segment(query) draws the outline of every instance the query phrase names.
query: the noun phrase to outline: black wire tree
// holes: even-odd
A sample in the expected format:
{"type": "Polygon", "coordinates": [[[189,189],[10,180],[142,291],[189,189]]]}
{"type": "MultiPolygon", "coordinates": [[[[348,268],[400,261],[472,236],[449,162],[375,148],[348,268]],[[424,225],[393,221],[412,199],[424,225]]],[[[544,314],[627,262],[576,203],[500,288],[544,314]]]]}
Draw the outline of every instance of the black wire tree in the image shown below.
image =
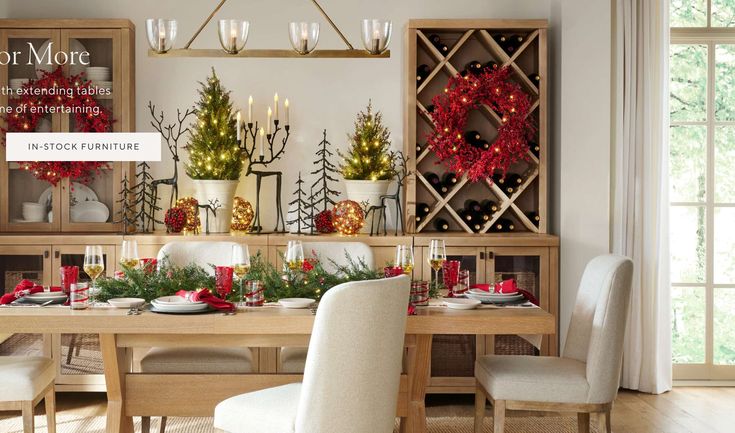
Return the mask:
{"type": "Polygon", "coordinates": [[[146,161],[137,164],[137,171],[136,175],[137,181],[136,185],[132,187],[135,195],[135,206],[139,209],[134,219],[139,225],[141,233],[148,233],[153,231],[155,227],[155,223],[163,224],[164,223],[155,219],[155,213],[161,209],[157,204],[158,199],[151,185],[153,178],[149,172],[150,167],[146,161]]]}
{"type": "Polygon", "coordinates": [[[296,223],[297,229],[296,233],[299,234],[305,233],[301,229],[307,230],[310,225],[308,221],[310,204],[306,200],[306,194],[303,189],[304,180],[302,178],[300,171],[296,183],[297,188],[293,193],[295,199],[288,203],[289,208],[295,204],[297,208],[287,214],[294,216],[285,222],[290,226],[296,223]]]}
{"type": "Polygon", "coordinates": [[[328,147],[332,145],[327,139],[327,133],[326,128],[323,132],[323,139],[319,144],[319,149],[316,153],[318,159],[313,162],[318,168],[309,174],[318,175],[316,180],[311,186],[313,192],[312,197],[312,202],[316,205],[322,205],[322,211],[326,211],[330,205],[334,205],[336,201],[332,198],[339,196],[340,192],[329,187],[330,182],[338,182],[338,179],[332,175],[340,171],[330,160],[333,154],[328,147]]]}
{"type": "Polygon", "coordinates": [[[138,226],[136,218],[134,195],[134,191],[131,187],[126,173],[121,183],[121,188],[117,202],[121,204],[121,209],[118,214],[120,218],[113,223],[121,224],[121,232],[124,234],[135,232],[138,226]]]}

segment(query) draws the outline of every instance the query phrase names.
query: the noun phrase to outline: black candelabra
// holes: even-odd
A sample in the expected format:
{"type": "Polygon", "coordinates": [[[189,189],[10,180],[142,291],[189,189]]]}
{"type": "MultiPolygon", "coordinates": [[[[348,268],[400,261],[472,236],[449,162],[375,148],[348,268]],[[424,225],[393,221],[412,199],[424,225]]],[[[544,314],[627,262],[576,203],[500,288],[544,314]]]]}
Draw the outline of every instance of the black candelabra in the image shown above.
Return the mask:
{"type": "Polygon", "coordinates": [[[276,177],[275,199],[277,214],[277,220],[274,232],[286,232],[281,200],[282,192],[282,171],[266,171],[268,166],[283,155],[290,133],[290,125],[286,124],[281,129],[278,119],[273,119],[273,130],[267,134],[258,126],[258,122],[248,122],[238,126],[243,133],[240,143],[240,147],[247,156],[247,167],[246,176],[252,174],[256,175],[256,198],[254,219],[251,228],[251,232],[262,233],[262,225],[260,217],[260,195],[263,177],[276,177]],[[280,145],[277,141],[277,135],[282,129],[285,135],[280,140],[280,145]],[[254,166],[262,166],[264,170],[254,170],[254,166]],[[264,140],[267,144],[267,150],[265,145],[264,140]],[[260,146],[257,145],[260,140],[260,146]]]}

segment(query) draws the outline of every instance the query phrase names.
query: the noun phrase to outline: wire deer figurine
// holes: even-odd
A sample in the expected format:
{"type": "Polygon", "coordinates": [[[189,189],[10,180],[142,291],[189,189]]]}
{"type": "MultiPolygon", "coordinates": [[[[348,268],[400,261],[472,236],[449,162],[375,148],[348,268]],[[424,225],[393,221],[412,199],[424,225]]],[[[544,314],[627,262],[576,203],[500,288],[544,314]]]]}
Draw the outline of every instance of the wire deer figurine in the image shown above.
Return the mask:
{"type": "Polygon", "coordinates": [[[183,113],[177,108],[177,122],[164,125],[164,114],[162,109],[158,117],[156,114],[156,107],[149,101],[148,108],[153,119],[150,123],[156,131],[159,132],[165,141],[174,162],[174,171],[172,177],[153,180],[150,185],[153,191],[154,200],[158,200],[158,189],[159,185],[166,185],[171,186],[171,191],[169,208],[172,207],[175,200],[178,200],[178,163],[180,159],[178,153],[178,142],[181,137],[190,131],[189,127],[185,126],[187,118],[197,112],[194,108],[189,108],[183,113]]]}

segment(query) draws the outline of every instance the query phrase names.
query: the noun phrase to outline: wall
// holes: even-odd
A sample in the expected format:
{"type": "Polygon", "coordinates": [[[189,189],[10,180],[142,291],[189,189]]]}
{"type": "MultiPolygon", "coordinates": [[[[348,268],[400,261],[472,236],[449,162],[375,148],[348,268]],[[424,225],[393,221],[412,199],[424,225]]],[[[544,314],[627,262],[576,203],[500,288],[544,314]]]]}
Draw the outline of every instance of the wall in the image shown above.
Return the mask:
{"type": "MultiPolygon", "coordinates": [[[[391,128],[394,148],[402,148],[402,109],[405,26],[408,18],[549,18],[551,22],[551,135],[552,229],[562,237],[561,266],[561,329],[564,336],[582,268],[590,257],[607,251],[608,234],[609,160],[610,4],[604,0],[455,0],[451,2],[434,0],[374,0],[369,2],[322,0],[323,5],[354,45],[359,46],[359,19],[369,16],[383,16],[394,20],[394,36],[391,59],[326,60],[252,59],[155,59],[147,57],[144,22],[147,17],[175,17],[179,22],[178,46],[182,46],[216,2],[169,0],[150,1],[136,0],[106,1],[4,0],[0,6],[11,18],[129,18],[137,25],[137,124],[140,131],[151,130],[145,106],[150,99],[172,116],[177,108],[194,104],[199,80],[203,80],[213,66],[240,106],[245,106],[248,95],[254,95],[256,112],[262,119],[275,91],[292,102],[292,136],[285,158],[273,167],[285,170],[284,203],[290,200],[289,193],[299,170],[310,171],[315,146],[321,138],[321,130],[327,128],[331,142],[344,149],[346,133],[352,128],[355,114],[371,99],[376,107],[382,110],[386,124],[391,128]]],[[[219,12],[220,17],[247,17],[251,22],[250,48],[288,48],[287,21],[314,20],[321,23],[320,48],[342,48],[341,41],[308,1],[264,0],[232,1],[219,12]]],[[[218,47],[215,24],[210,22],[193,47],[218,47]]],[[[251,198],[254,190],[253,179],[242,179],[238,193],[251,198]]],[[[171,164],[167,161],[154,166],[153,176],[160,177],[170,176],[171,164]]],[[[182,195],[192,194],[190,182],[184,177],[179,185],[182,195]]],[[[272,224],[274,211],[266,206],[264,218],[266,229],[272,224]]]]}

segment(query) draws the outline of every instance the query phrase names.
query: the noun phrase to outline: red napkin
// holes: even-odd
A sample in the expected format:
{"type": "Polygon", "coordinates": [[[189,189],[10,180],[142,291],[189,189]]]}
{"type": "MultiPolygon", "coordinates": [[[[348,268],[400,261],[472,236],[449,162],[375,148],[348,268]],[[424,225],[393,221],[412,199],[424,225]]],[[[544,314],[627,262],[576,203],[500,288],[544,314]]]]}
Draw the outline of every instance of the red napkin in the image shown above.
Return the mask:
{"type": "MultiPolygon", "coordinates": [[[[0,297],[0,305],[8,304],[20,298],[29,294],[38,293],[44,291],[44,287],[36,284],[29,280],[24,279],[19,282],[12,293],[5,294],[0,297]]],[[[50,287],[50,291],[54,292],[61,291],[61,287],[50,287]]]]}
{"type": "MultiPolygon", "coordinates": [[[[514,279],[508,279],[495,284],[493,287],[493,293],[512,293],[517,291],[523,295],[526,299],[532,303],[537,306],[539,305],[537,298],[530,292],[523,289],[518,288],[514,279]]],[[[475,284],[470,287],[473,289],[477,289],[485,291],[490,292],[491,284],[475,284]]]]}
{"type": "Polygon", "coordinates": [[[201,288],[201,289],[194,291],[179,290],[176,295],[192,301],[199,301],[204,302],[216,309],[224,311],[235,311],[235,306],[233,303],[226,301],[212,294],[210,290],[206,288],[201,288]]]}
{"type": "Polygon", "coordinates": [[[414,305],[410,303],[409,302],[407,312],[409,316],[412,315],[416,315],[416,309],[414,305]]]}

